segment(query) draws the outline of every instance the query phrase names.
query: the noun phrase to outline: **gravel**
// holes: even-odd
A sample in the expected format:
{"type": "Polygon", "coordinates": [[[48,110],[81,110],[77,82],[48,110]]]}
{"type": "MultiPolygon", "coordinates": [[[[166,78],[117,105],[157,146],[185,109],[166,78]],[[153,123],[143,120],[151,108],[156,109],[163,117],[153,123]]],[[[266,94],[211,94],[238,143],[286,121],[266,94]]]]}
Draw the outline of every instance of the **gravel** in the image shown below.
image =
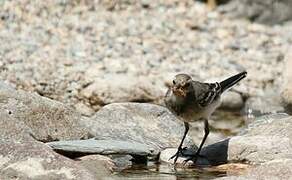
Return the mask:
{"type": "MultiPolygon", "coordinates": [[[[10,82],[18,88],[36,92],[44,96],[86,109],[79,109],[89,114],[93,114],[89,108],[104,106],[90,103],[90,98],[80,95],[81,91],[100,78],[110,75],[118,76],[135,77],[143,79],[148,78],[147,83],[160,89],[157,98],[150,98],[149,102],[158,103],[171,80],[176,73],[183,72],[190,73],[195,79],[206,80],[217,77],[221,79],[245,69],[249,73],[247,79],[235,88],[239,93],[249,96],[264,94],[265,90],[273,88],[277,91],[282,70],[284,56],[287,48],[292,41],[292,37],[290,32],[291,24],[280,26],[267,26],[249,22],[245,20],[232,20],[216,11],[210,11],[203,3],[185,0],[180,0],[137,1],[121,0],[123,1],[103,0],[99,1],[79,0],[68,1],[64,0],[46,1],[0,1],[0,79],[10,82]]],[[[134,101],[141,101],[145,99],[137,97],[134,101]]],[[[92,108],[96,111],[100,108],[92,108]]],[[[111,98],[111,102],[116,100],[111,98]]]]}

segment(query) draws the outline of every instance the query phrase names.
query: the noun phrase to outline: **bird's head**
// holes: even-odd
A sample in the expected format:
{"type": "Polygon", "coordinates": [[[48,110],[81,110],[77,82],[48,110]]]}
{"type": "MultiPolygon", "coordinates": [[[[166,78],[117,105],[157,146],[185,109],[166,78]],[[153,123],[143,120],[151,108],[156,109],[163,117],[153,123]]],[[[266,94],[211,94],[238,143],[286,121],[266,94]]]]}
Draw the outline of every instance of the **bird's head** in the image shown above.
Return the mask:
{"type": "Polygon", "coordinates": [[[186,97],[188,93],[192,90],[192,79],[189,75],[185,74],[180,74],[176,75],[173,81],[173,83],[171,87],[172,92],[177,96],[182,97],[186,97]]]}

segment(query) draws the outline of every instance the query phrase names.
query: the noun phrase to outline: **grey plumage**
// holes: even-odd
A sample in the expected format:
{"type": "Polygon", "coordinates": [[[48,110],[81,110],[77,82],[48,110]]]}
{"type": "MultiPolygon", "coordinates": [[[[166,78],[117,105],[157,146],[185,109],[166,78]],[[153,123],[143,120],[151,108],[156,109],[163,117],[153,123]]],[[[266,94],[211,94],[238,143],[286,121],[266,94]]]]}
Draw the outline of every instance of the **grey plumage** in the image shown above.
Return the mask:
{"type": "Polygon", "coordinates": [[[177,152],[172,158],[176,157],[174,161],[175,163],[181,150],[183,142],[189,128],[189,122],[193,122],[203,118],[205,125],[205,135],[203,139],[197,152],[197,156],[198,155],[206,139],[209,132],[208,124],[208,120],[211,115],[220,104],[220,97],[222,93],[230,88],[246,76],[247,72],[242,72],[223,81],[219,83],[204,83],[192,80],[190,76],[186,74],[180,74],[176,75],[173,81],[173,85],[169,88],[165,96],[165,103],[167,108],[172,112],[179,117],[180,120],[184,121],[185,125],[185,131],[184,135],[177,152]]]}

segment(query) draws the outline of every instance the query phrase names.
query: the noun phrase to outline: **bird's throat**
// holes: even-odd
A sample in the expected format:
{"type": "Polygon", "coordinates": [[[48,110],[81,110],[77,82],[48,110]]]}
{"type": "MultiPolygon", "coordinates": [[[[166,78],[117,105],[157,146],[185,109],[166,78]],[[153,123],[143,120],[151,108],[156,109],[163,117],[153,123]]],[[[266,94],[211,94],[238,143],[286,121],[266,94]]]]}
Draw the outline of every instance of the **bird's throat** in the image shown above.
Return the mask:
{"type": "Polygon", "coordinates": [[[180,95],[182,94],[176,95],[177,94],[173,92],[172,101],[177,104],[180,105],[178,104],[183,104],[185,100],[185,96],[180,95]]]}

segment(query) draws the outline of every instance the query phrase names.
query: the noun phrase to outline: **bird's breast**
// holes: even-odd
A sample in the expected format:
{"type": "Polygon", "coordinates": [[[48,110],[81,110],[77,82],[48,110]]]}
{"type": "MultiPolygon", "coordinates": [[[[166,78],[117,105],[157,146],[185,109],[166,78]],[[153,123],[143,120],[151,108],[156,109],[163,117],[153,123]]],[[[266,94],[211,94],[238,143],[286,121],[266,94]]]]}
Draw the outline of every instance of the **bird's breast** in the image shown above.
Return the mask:
{"type": "Polygon", "coordinates": [[[220,104],[220,98],[218,98],[215,100],[209,105],[205,107],[200,107],[199,105],[195,104],[191,104],[184,108],[184,111],[179,115],[184,122],[192,122],[197,121],[203,118],[204,119],[209,119],[209,118],[211,115],[216,109],[220,104]]]}

